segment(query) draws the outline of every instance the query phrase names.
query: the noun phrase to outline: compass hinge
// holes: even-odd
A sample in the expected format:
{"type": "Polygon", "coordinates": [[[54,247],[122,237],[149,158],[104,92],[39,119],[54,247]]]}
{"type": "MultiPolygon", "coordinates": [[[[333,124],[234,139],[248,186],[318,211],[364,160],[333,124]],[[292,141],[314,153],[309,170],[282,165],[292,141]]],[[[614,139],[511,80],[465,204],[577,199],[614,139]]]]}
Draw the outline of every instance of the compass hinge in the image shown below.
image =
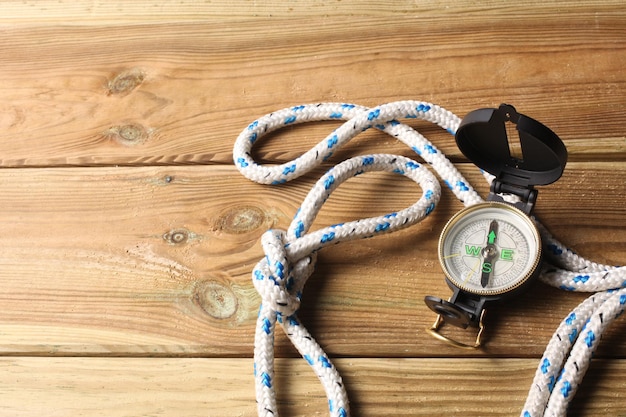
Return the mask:
{"type": "Polygon", "coordinates": [[[492,201],[497,201],[506,202],[501,196],[500,194],[508,194],[518,196],[522,201],[512,204],[529,215],[532,212],[538,196],[538,191],[531,186],[526,187],[522,187],[503,182],[497,178],[492,181],[489,195],[487,200],[492,201]]]}

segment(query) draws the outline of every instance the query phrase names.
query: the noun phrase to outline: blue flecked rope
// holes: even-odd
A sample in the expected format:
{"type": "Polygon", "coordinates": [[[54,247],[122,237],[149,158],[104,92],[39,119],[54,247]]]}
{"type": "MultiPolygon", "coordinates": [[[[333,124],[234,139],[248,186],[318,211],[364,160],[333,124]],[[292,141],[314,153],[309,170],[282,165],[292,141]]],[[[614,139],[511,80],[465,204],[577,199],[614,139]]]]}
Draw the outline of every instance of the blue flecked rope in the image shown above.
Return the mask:
{"type": "MultiPolygon", "coordinates": [[[[277,322],[318,376],[327,394],[331,416],[347,417],[349,412],[347,395],[339,374],[329,358],[298,319],[297,314],[304,286],[314,269],[317,250],[348,240],[388,233],[419,222],[431,212],[439,201],[440,189],[438,181],[424,165],[397,155],[378,154],[355,157],[341,163],[331,169],[316,183],[303,202],[287,231],[270,230],[263,235],[262,244],[266,256],[257,264],[252,273],[253,282],[262,299],[255,336],[255,382],[259,416],[278,416],[274,380],[274,329],[277,322]],[[409,208],[376,217],[331,226],[309,233],[309,228],[325,200],[343,182],[350,178],[371,171],[388,171],[409,177],[420,185],[423,191],[421,198],[409,208]]],[[[397,120],[405,118],[417,118],[433,122],[454,135],[460,121],[457,116],[434,104],[417,101],[402,101],[382,105],[371,109],[347,103],[321,103],[291,107],[267,115],[255,121],[242,131],[235,143],[233,154],[235,165],[245,177],[263,184],[281,184],[298,177],[330,158],[336,150],[362,131],[372,128],[379,129],[405,143],[430,166],[463,204],[468,207],[483,200],[447,158],[429,141],[409,126],[397,120]],[[312,148],[294,160],[279,165],[265,166],[257,164],[251,156],[252,148],[262,136],[289,125],[317,120],[345,120],[343,124],[312,148]]],[[[591,357],[604,330],[624,309],[626,302],[626,268],[597,264],[580,257],[553,238],[541,224],[535,220],[550,258],[540,277],[543,282],[565,290],[597,292],[579,306],[562,322],[549,343],[539,365],[521,416],[525,417],[556,416],[565,415],[566,409],[585,373],[591,357]]],[[[489,182],[493,176],[484,174],[489,182]]]]}

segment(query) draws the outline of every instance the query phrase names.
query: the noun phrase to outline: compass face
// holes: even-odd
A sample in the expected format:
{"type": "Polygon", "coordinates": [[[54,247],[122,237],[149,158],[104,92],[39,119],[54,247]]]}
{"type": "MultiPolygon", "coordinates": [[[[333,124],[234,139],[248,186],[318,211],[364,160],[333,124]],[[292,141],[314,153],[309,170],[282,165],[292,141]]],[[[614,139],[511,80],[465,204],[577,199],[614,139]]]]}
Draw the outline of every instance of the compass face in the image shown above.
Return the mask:
{"type": "Polygon", "coordinates": [[[453,285],[466,292],[479,295],[502,295],[519,287],[528,281],[537,272],[541,254],[541,243],[539,233],[530,218],[520,210],[508,204],[496,202],[486,202],[469,207],[456,214],[444,228],[439,241],[439,257],[442,268],[448,279],[453,285]]]}

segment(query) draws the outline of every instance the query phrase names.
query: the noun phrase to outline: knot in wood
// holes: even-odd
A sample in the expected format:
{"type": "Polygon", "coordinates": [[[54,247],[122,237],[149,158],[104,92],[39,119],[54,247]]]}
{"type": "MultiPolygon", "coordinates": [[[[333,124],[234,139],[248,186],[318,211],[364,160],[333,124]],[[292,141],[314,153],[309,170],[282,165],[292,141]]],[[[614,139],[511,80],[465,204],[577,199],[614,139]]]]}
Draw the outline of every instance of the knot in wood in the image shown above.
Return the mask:
{"type": "Polygon", "coordinates": [[[146,141],[151,133],[143,126],[139,124],[131,123],[112,127],[107,132],[108,135],[112,137],[118,142],[127,146],[134,146],[142,143],[146,141]]]}
{"type": "Polygon", "coordinates": [[[122,72],[109,81],[107,87],[107,95],[124,95],[129,93],[141,84],[142,84],[145,78],[145,73],[141,70],[135,68],[122,72]]]}
{"type": "Polygon", "coordinates": [[[234,316],[237,311],[239,303],[236,295],[232,289],[226,284],[212,280],[208,280],[199,283],[196,287],[194,293],[194,301],[210,316],[216,319],[223,320],[234,316]]]}
{"type": "Polygon", "coordinates": [[[163,235],[163,239],[168,243],[172,245],[179,245],[184,244],[188,241],[190,236],[190,232],[186,229],[175,229],[168,232],[163,235]]]}
{"type": "Polygon", "coordinates": [[[257,207],[245,205],[246,206],[239,206],[229,209],[221,215],[217,222],[219,229],[227,233],[234,234],[240,234],[252,231],[263,225],[267,217],[265,212],[261,209],[257,207]]]}

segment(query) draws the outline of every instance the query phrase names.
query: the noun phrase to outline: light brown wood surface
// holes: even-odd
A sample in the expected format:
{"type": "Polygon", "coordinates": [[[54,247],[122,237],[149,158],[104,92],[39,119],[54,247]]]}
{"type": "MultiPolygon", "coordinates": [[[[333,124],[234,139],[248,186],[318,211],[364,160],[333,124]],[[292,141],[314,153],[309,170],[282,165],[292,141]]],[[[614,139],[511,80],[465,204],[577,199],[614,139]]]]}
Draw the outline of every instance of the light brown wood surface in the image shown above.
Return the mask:
{"type": "MultiPolygon", "coordinates": [[[[624,185],[626,170],[626,11],[621,1],[503,2],[481,1],[228,1],[198,2],[0,1],[0,285],[0,416],[253,416],[256,412],[252,373],[254,326],[260,299],[249,280],[252,267],[263,255],[258,238],[270,227],[286,228],[309,188],[325,169],[349,156],[381,151],[416,157],[409,149],[378,132],[364,132],[313,173],[280,187],[262,186],[245,180],[232,165],[232,146],[239,132],[256,118],[283,107],[311,102],[338,101],[372,105],[403,99],[432,101],[462,116],[473,109],[508,102],[557,131],[569,149],[570,161],[561,181],[540,190],[537,215],[558,238],[588,258],[611,264],[626,263],[626,215],[624,185]]],[[[446,220],[462,207],[447,190],[435,212],[425,222],[403,231],[321,251],[318,266],[305,291],[300,317],[337,365],[347,385],[354,415],[512,416],[520,413],[540,356],[556,325],[587,295],[567,293],[538,284],[521,297],[489,310],[485,348],[464,353],[430,338],[423,330],[435,319],[422,300],[425,295],[448,296],[436,255],[437,237],[446,220]]],[[[623,319],[607,331],[569,416],[626,416],[626,340],[623,319]]],[[[383,174],[369,174],[346,183],[327,201],[313,227],[374,215],[407,206],[421,194],[412,182],[383,174]]],[[[318,381],[282,333],[277,335],[279,403],[282,416],[327,415],[327,404],[318,381]]],[[[292,127],[261,141],[254,152],[263,163],[285,162],[301,154],[339,124],[326,122],[292,127]]],[[[463,158],[449,134],[422,122],[410,122],[460,165],[461,170],[484,195],[487,187],[478,171],[463,158]]]]}

